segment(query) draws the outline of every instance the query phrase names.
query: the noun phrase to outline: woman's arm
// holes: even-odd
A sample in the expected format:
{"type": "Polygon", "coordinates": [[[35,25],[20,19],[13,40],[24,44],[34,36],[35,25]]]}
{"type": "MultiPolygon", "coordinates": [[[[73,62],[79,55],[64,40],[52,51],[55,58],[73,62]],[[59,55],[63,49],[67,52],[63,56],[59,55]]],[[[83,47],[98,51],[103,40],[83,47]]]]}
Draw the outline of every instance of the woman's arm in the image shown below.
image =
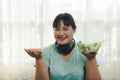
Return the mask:
{"type": "Polygon", "coordinates": [[[35,80],[49,80],[49,76],[48,67],[45,65],[43,57],[42,58],[36,59],[36,69],[35,80]]]}
{"type": "Polygon", "coordinates": [[[97,63],[95,58],[91,59],[90,60],[88,59],[87,58],[86,68],[85,72],[86,70],[86,80],[102,80],[99,70],[97,66],[97,63]]]}
{"type": "Polygon", "coordinates": [[[33,48],[35,49],[25,49],[25,50],[30,56],[35,58],[36,60],[36,67],[35,80],[49,80],[49,76],[48,71],[49,73],[48,68],[45,64],[45,62],[42,54],[42,50],[38,48],[33,48]]]}

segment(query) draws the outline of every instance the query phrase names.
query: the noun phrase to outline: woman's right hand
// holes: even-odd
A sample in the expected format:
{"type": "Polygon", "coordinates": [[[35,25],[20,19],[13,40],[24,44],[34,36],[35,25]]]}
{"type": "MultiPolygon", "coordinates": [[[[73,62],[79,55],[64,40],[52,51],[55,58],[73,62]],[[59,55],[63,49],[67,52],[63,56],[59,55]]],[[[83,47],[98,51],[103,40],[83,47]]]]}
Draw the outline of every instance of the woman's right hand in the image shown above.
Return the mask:
{"type": "Polygon", "coordinates": [[[42,57],[42,49],[38,48],[34,48],[30,49],[24,49],[30,56],[35,58],[38,59],[42,57]]]}

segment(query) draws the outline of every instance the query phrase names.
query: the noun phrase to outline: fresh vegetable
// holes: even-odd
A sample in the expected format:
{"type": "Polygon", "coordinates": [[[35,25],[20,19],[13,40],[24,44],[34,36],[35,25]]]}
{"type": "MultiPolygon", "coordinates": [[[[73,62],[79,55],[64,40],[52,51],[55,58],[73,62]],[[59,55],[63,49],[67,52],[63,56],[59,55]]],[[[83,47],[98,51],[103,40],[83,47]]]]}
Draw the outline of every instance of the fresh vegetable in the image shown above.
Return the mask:
{"type": "Polygon", "coordinates": [[[83,43],[80,41],[77,43],[79,47],[82,52],[89,52],[89,53],[93,52],[97,53],[101,45],[101,43],[97,43],[87,44],[83,43]]]}

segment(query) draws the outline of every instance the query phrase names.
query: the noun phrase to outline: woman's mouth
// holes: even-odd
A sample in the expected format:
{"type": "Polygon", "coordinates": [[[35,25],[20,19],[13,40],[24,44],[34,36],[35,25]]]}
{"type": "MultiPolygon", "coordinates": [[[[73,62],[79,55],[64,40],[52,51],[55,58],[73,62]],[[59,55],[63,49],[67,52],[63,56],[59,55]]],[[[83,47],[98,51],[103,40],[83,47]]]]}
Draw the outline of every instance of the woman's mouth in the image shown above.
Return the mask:
{"type": "Polygon", "coordinates": [[[65,37],[59,37],[57,38],[61,41],[65,40],[65,37]]]}

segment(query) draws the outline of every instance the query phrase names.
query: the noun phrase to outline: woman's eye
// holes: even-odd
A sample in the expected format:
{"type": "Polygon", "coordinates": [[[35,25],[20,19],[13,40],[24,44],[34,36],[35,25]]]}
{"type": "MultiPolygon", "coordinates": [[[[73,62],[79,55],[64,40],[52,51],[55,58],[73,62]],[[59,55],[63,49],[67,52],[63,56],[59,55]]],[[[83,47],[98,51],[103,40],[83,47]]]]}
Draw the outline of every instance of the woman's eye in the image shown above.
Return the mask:
{"type": "Polygon", "coordinates": [[[59,29],[60,28],[56,28],[55,31],[58,31],[59,29]]]}
{"type": "Polygon", "coordinates": [[[69,30],[67,28],[63,30],[69,30]]]}

